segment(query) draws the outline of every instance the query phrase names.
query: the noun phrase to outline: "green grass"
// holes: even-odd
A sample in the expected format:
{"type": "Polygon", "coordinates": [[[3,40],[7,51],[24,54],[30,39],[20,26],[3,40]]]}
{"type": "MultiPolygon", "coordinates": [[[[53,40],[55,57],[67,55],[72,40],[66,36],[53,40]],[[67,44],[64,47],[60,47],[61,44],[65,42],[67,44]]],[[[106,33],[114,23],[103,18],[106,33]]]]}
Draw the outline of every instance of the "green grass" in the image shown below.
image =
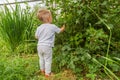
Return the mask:
{"type": "MultiPolygon", "coordinates": [[[[27,55],[26,54],[21,56],[15,55],[9,56],[1,55],[0,58],[1,58],[0,63],[0,80],[45,80],[45,77],[44,76],[39,74],[38,76],[36,73],[39,69],[38,58],[38,56],[36,54],[32,55],[34,54],[30,55],[31,54],[27,55]]],[[[75,74],[74,76],[72,73],[72,71],[66,70],[67,71],[60,72],[53,75],[50,80],[76,80],[75,74]]]]}
{"type": "MultiPolygon", "coordinates": [[[[38,59],[38,55],[36,54],[32,54],[16,55],[5,55],[1,54],[0,59],[1,59],[0,62],[0,80],[45,80],[45,77],[44,76],[40,74],[36,74],[37,71],[38,73],[39,68],[38,59]]],[[[49,79],[52,80],[85,80],[90,78],[84,76],[78,77],[76,77],[76,76],[73,72],[72,70],[62,70],[58,72],[54,72],[56,73],[52,72],[55,74],[49,79]]],[[[113,75],[114,75],[112,71],[111,73],[111,70],[110,70],[102,64],[95,59],[93,60],[96,64],[97,63],[101,65],[113,75]]],[[[107,77],[101,78],[98,77],[97,79],[103,80],[107,79],[107,77]]],[[[55,71],[56,69],[55,70],[54,66],[53,64],[52,71],[55,71]]],[[[82,75],[82,73],[79,74],[82,75]]],[[[100,75],[95,75],[98,76],[100,75]]],[[[54,62],[53,63],[54,65],[54,62]]]]}
{"type": "Polygon", "coordinates": [[[32,78],[34,78],[34,73],[39,69],[38,66],[38,58],[30,55],[28,56],[23,56],[25,57],[17,56],[9,56],[11,57],[3,56],[5,57],[1,56],[0,65],[0,71],[1,69],[0,74],[1,75],[0,78],[2,80],[14,80],[12,79],[17,80],[28,80],[32,78]]]}

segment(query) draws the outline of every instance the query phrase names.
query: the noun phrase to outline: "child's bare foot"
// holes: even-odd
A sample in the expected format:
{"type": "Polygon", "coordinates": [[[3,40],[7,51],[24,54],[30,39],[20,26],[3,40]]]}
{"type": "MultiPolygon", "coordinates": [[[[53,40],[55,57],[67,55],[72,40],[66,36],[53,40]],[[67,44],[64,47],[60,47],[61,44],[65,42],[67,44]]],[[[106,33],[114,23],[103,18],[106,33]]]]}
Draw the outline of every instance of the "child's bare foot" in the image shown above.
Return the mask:
{"type": "Polygon", "coordinates": [[[45,78],[48,79],[52,77],[53,76],[55,75],[52,73],[49,74],[45,74],[45,78]]]}

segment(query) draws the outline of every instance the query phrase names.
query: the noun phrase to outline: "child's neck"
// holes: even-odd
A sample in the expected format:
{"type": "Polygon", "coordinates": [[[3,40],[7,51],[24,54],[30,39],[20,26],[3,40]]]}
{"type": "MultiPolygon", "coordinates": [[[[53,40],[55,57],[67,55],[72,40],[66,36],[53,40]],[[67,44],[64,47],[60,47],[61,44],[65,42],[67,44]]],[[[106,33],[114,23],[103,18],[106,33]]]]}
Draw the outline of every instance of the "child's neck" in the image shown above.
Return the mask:
{"type": "Polygon", "coordinates": [[[52,24],[49,22],[45,22],[42,24],[52,24]]]}

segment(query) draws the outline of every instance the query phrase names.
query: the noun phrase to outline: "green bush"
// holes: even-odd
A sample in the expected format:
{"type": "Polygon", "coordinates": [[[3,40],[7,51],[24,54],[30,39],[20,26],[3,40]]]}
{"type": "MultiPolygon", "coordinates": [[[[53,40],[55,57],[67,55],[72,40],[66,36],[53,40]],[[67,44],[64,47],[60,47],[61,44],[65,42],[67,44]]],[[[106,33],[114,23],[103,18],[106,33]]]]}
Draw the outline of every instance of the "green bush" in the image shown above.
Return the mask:
{"type": "Polygon", "coordinates": [[[118,41],[119,37],[119,22],[120,24],[119,14],[120,8],[119,10],[120,4],[119,6],[119,1],[111,0],[107,1],[101,0],[94,1],[96,0],[63,0],[65,1],[57,0],[58,1],[51,0],[47,0],[47,5],[51,5],[53,6],[47,7],[52,11],[53,15],[54,23],[60,26],[64,24],[66,25],[66,29],[64,33],[57,36],[56,37],[56,44],[57,48],[55,49],[55,53],[58,53],[58,56],[54,55],[53,63],[55,63],[56,67],[58,70],[66,68],[69,69],[71,69],[80,76],[81,75],[80,72],[84,72],[86,76],[87,77],[93,80],[98,76],[99,77],[103,76],[102,74],[106,73],[107,76],[105,77],[112,79],[119,79],[118,76],[116,76],[115,72],[118,72],[119,70],[117,67],[116,71],[113,66],[118,66],[120,65],[116,65],[116,63],[111,66],[110,63],[115,61],[114,60],[113,57],[117,57],[119,59],[120,57],[118,56],[119,52],[119,47],[118,45],[120,42],[118,41]],[[60,14],[59,15],[55,13],[57,10],[61,10],[60,14]],[[80,53],[76,56],[74,54],[76,53],[80,53]],[[56,3],[56,7],[52,4],[56,3]],[[58,65],[57,66],[57,61],[60,64],[58,65]],[[90,60],[88,57],[89,56],[90,57],[91,56],[90,60]],[[101,57],[105,57],[104,59],[101,57]],[[119,42],[114,42],[117,41],[119,42]],[[96,74],[99,73],[101,74],[96,74]],[[113,36],[112,34],[113,32],[113,36]],[[87,59],[86,57],[87,55],[87,59]]]}

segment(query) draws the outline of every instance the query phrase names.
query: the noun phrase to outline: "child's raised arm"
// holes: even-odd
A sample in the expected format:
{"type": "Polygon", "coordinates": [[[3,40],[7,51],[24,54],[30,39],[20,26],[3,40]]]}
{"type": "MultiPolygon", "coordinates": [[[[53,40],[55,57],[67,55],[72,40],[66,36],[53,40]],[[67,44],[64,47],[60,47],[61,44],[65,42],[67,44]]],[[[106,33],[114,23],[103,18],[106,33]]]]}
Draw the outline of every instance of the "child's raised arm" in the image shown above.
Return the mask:
{"type": "Polygon", "coordinates": [[[60,32],[63,32],[65,29],[65,25],[64,25],[60,28],[60,32]]]}

